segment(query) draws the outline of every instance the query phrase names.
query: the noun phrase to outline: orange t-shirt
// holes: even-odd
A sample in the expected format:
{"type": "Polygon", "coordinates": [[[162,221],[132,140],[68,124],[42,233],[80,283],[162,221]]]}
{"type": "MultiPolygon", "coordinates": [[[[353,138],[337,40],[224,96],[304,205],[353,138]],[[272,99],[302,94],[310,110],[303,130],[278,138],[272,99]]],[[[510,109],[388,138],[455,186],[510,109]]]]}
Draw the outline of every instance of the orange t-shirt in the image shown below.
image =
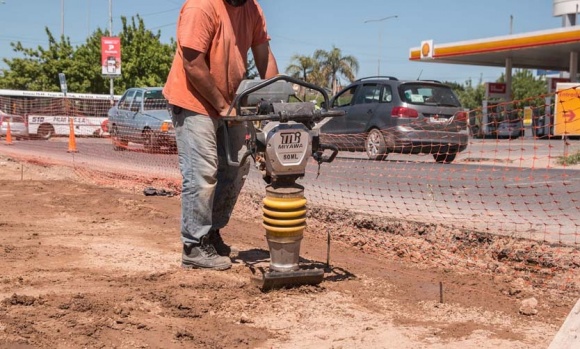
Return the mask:
{"type": "Polygon", "coordinates": [[[270,39],[267,33],[265,19],[261,8],[255,0],[248,0],[245,5],[238,7],[231,6],[222,0],[187,0],[182,7],[177,25],[177,50],[163,92],[169,103],[204,115],[219,116],[219,112],[208,102],[201,95],[189,82],[184,68],[182,47],[186,47],[206,54],[206,59],[210,72],[213,77],[218,88],[227,101],[231,103],[235,96],[235,92],[243,79],[246,71],[248,51],[251,47],[265,43],[270,39]]]}

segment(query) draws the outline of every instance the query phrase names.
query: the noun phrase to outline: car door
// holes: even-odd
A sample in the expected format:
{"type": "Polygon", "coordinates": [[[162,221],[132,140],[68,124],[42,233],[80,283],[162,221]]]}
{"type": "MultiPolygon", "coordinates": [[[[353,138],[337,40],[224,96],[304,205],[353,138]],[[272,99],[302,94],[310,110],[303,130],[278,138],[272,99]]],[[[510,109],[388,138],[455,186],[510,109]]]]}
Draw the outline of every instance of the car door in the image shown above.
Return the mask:
{"type": "MultiPolygon", "coordinates": [[[[331,104],[331,108],[345,111],[347,115],[349,111],[352,104],[354,95],[359,85],[355,85],[340,92],[332,99],[331,104]]],[[[330,118],[325,119],[321,128],[321,132],[329,134],[344,134],[348,133],[346,126],[345,116],[336,117],[330,118]]]]}
{"type": "Polygon", "coordinates": [[[332,98],[330,108],[345,111],[346,115],[337,117],[326,118],[320,122],[320,136],[322,142],[336,145],[341,150],[352,150],[352,142],[347,135],[348,131],[346,127],[346,122],[345,118],[349,111],[355,93],[359,85],[354,85],[340,92],[332,98]]]}
{"type": "Polygon", "coordinates": [[[141,135],[143,128],[144,122],[142,112],[143,90],[138,89],[133,96],[129,109],[128,126],[128,132],[130,132],[131,139],[135,142],[139,143],[143,141],[141,135]]]}
{"type": "Polygon", "coordinates": [[[130,129],[129,120],[130,106],[136,91],[137,90],[132,89],[128,89],[118,102],[116,110],[113,113],[116,115],[112,115],[115,124],[117,128],[118,135],[124,139],[129,139],[130,134],[129,127],[130,129]]]}
{"type": "Polygon", "coordinates": [[[27,127],[25,120],[23,116],[12,115],[11,118],[11,130],[12,134],[13,134],[20,137],[24,137],[28,136],[28,132],[27,127]]]}
{"type": "Polygon", "coordinates": [[[357,91],[354,97],[354,101],[350,107],[348,113],[345,117],[345,126],[349,134],[362,134],[368,131],[372,124],[372,120],[375,116],[381,100],[381,93],[382,85],[375,83],[365,83],[357,91]]]}

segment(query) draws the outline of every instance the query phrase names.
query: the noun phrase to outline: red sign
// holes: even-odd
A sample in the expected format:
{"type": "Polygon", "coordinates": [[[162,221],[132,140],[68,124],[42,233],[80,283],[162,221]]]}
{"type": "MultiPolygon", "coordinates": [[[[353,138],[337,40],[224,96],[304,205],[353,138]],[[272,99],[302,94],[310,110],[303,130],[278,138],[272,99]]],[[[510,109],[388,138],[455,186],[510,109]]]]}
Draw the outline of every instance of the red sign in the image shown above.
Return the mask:
{"type": "Polygon", "coordinates": [[[116,37],[101,37],[101,55],[102,75],[109,77],[119,77],[121,74],[121,47],[120,38],[116,37]]]}
{"type": "Polygon", "coordinates": [[[507,93],[507,85],[504,83],[485,83],[486,90],[485,91],[485,98],[499,98],[506,99],[508,98],[507,93]]]}
{"type": "Polygon", "coordinates": [[[570,79],[568,78],[547,78],[548,82],[548,92],[551,92],[549,93],[556,91],[557,85],[557,83],[565,83],[570,82],[570,79]]]}
{"type": "Polygon", "coordinates": [[[489,83],[488,86],[488,92],[491,94],[505,94],[506,92],[506,84],[504,83],[489,83]]]}

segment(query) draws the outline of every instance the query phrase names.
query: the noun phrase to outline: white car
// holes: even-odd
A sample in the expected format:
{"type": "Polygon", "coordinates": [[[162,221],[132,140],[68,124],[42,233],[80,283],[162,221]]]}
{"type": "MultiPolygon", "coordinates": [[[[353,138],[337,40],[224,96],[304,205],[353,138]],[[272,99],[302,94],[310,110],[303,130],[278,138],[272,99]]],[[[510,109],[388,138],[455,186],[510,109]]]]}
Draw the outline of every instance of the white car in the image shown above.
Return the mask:
{"type": "Polygon", "coordinates": [[[0,110],[0,136],[6,137],[8,129],[8,124],[10,124],[10,134],[13,139],[17,139],[28,138],[28,125],[27,120],[24,116],[7,114],[0,110]]]}

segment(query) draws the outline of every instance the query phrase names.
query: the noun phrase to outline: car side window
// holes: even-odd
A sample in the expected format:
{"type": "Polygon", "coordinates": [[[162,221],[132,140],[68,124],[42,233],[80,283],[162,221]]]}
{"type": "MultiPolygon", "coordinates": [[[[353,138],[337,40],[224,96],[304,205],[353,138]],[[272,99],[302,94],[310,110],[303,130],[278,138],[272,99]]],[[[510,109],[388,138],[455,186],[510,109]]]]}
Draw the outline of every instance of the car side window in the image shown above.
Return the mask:
{"type": "Polygon", "coordinates": [[[383,85],[382,88],[381,102],[384,103],[388,103],[392,102],[393,96],[392,90],[391,86],[387,85],[383,85]]]}
{"type": "Polygon", "coordinates": [[[125,94],[121,99],[119,102],[118,107],[119,109],[128,110],[130,106],[136,91],[134,90],[130,90],[125,93],[125,94]]]}
{"type": "Polygon", "coordinates": [[[378,103],[380,95],[381,89],[377,84],[364,84],[359,90],[356,95],[354,104],[363,104],[378,103]]]}
{"type": "Polygon", "coordinates": [[[141,104],[143,100],[143,91],[137,91],[135,94],[133,101],[131,105],[131,111],[133,112],[137,112],[140,110],[141,104]]]}
{"type": "Polygon", "coordinates": [[[332,107],[342,107],[352,105],[354,95],[356,91],[357,87],[358,86],[354,86],[343,92],[335,98],[332,107]]]}

